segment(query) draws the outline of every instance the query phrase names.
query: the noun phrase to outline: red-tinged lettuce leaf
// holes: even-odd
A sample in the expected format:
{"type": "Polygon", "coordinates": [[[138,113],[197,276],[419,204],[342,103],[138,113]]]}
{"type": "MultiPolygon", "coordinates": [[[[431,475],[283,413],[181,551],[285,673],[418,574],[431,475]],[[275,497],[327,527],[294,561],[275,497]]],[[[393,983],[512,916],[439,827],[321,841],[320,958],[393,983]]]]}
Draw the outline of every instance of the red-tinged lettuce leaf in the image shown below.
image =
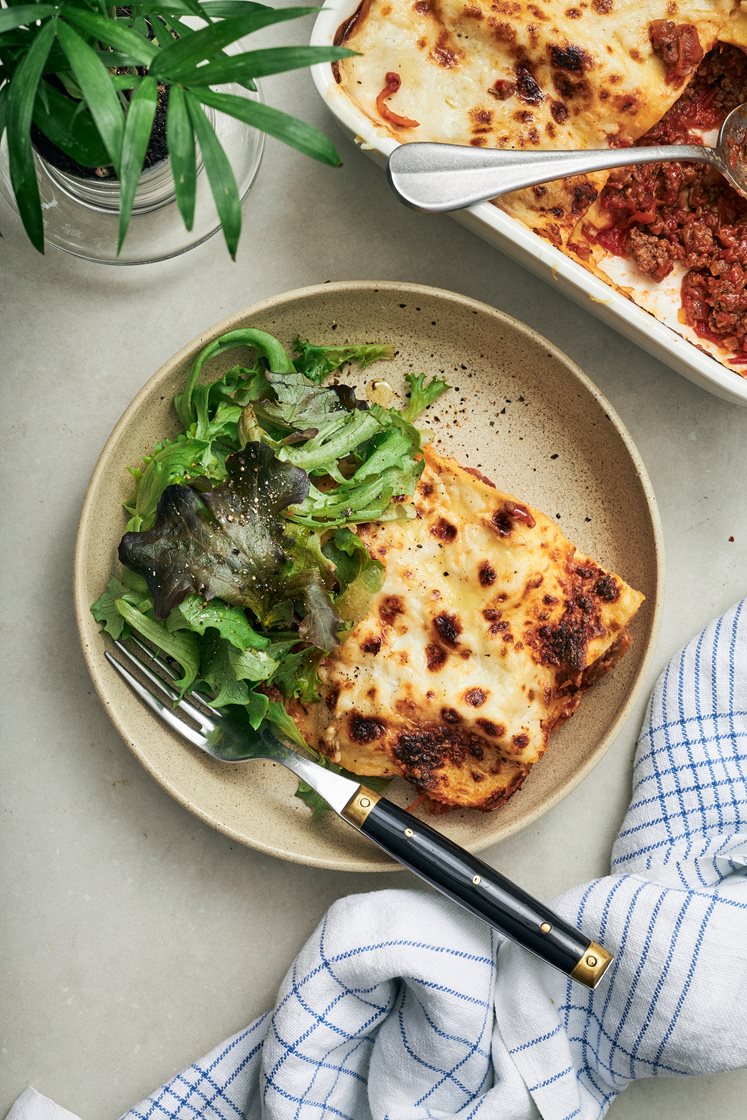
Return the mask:
{"type": "Polygon", "coordinates": [[[338,643],[338,633],[344,626],[343,620],[332,605],[329,595],[323,585],[318,571],[309,569],[303,575],[303,601],[304,617],[299,626],[299,636],[305,641],[323,651],[330,652],[338,643]]]}
{"type": "Polygon", "coordinates": [[[195,593],[207,601],[217,597],[230,604],[248,607],[261,619],[281,590],[286,558],[281,511],[306,499],[310,480],[304,471],[278,460],[267,445],[255,441],[226,459],[227,479],[217,487],[200,496],[190,487],[179,485],[169,486],[160,498],[155,525],[147,532],[125,534],[119,545],[119,557],[122,563],[145,577],[152,596],[155,618],[163,619],[190,594],[195,593]]]}

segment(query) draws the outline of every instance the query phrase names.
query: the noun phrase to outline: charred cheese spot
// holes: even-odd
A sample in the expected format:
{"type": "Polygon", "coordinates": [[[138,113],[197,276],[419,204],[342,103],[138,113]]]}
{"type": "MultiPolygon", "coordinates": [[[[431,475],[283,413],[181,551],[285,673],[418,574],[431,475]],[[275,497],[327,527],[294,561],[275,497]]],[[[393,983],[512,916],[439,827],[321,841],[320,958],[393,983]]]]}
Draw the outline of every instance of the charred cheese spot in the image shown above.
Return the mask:
{"type": "Polygon", "coordinates": [[[466,703],[473,707],[479,707],[483,705],[487,699],[487,692],[481,688],[475,687],[466,691],[464,695],[464,699],[466,703]]]}
{"type": "Polygon", "coordinates": [[[447,542],[453,541],[457,535],[457,531],[456,527],[444,518],[440,516],[436,523],[430,530],[431,534],[439,540],[447,542]]]}
{"type": "Polygon", "coordinates": [[[433,624],[438,636],[444,644],[453,648],[458,644],[459,636],[462,631],[462,626],[458,618],[453,614],[446,612],[442,612],[433,619],[433,624]]]}
{"type": "Polygon", "coordinates": [[[502,738],[506,732],[505,726],[484,718],[477,718],[476,723],[484,734],[492,738],[502,738]]]}
{"type": "Polygon", "coordinates": [[[385,727],[384,723],[379,719],[365,716],[357,712],[352,712],[349,718],[349,734],[352,741],[361,744],[365,744],[381,738],[384,733],[385,727]]]}
{"type": "Polygon", "coordinates": [[[495,568],[491,565],[489,561],[486,560],[481,562],[478,572],[479,583],[483,586],[490,586],[495,582],[497,575],[495,568]]]}
{"type": "Polygon", "coordinates": [[[580,74],[594,68],[594,61],[591,55],[582,47],[570,44],[565,46],[554,45],[550,45],[550,59],[552,67],[576,74],[580,74]]]}
{"type": "Polygon", "coordinates": [[[491,523],[498,535],[504,537],[509,536],[513,529],[513,520],[503,507],[494,512],[491,519],[491,523]]]}
{"type": "Polygon", "coordinates": [[[492,114],[490,111],[478,106],[470,110],[469,115],[473,125],[474,126],[490,125],[492,118],[492,114]]]}
{"type": "Polygon", "coordinates": [[[436,643],[432,642],[426,645],[425,652],[427,668],[431,671],[436,671],[443,667],[448,658],[448,653],[443,647],[436,643]]]}
{"type": "Polygon", "coordinates": [[[572,212],[577,214],[584,213],[599,194],[595,187],[590,183],[575,185],[573,191],[573,195],[572,212]]]}
{"type": "Polygon", "coordinates": [[[507,100],[515,95],[517,91],[517,86],[516,82],[498,78],[488,90],[488,93],[500,100],[507,100]]]}
{"type": "Polygon", "coordinates": [[[487,22],[491,29],[493,36],[498,43],[511,47],[516,43],[517,35],[516,29],[511,24],[501,20],[496,20],[490,16],[487,22]]]}
{"type": "Polygon", "coordinates": [[[533,516],[526,506],[511,501],[507,501],[493,513],[491,520],[492,525],[499,536],[507,536],[512,532],[515,522],[521,522],[528,528],[533,528],[536,523],[533,516]]]}
{"type": "Polygon", "coordinates": [[[334,688],[329,689],[325,698],[326,707],[330,712],[334,711],[339,697],[339,688],[332,687],[334,688]]]}
{"type": "Polygon", "coordinates": [[[393,624],[399,615],[404,614],[404,606],[400,597],[392,595],[393,596],[386,596],[379,605],[378,612],[383,622],[389,625],[393,624]]]}
{"type": "Polygon", "coordinates": [[[454,724],[462,722],[462,718],[454,708],[445,707],[441,709],[441,717],[445,722],[454,724]]]}
{"type": "Polygon", "coordinates": [[[594,591],[599,598],[606,602],[612,603],[618,600],[620,593],[620,589],[613,575],[605,573],[598,578],[594,585],[594,591]]]}
{"type": "Polygon", "coordinates": [[[380,636],[370,636],[361,643],[361,651],[374,655],[378,654],[381,648],[382,640],[380,636]]]}
{"type": "Polygon", "coordinates": [[[514,70],[516,77],[516,84],[518,97],[528,104],[537,105],[546,97],[528,66],[520,63],[515,63],[514,70]]]}

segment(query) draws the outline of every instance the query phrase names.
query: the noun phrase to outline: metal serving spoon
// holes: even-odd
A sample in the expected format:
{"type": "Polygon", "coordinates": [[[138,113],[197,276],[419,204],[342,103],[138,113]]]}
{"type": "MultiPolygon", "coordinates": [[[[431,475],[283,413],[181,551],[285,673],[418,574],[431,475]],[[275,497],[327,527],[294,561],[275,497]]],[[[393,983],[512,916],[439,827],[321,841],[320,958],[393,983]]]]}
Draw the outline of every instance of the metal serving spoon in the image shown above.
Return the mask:
{"type": "Polygon", "coordinates": [[[403,202],[417,210],[435,212],[456,210],[523,188],[565,177],[614,168],[654,162],[687,160],[708,163],[721,173],[738,193],[747,199],[747,102],[733,110],[722,123],[716,147],[696,145],[664,145],[581,151],[489,149],[439,143],[418,142],[401,145],[391,153],[388,163],[388,177],[393,188],[403,202]]]}

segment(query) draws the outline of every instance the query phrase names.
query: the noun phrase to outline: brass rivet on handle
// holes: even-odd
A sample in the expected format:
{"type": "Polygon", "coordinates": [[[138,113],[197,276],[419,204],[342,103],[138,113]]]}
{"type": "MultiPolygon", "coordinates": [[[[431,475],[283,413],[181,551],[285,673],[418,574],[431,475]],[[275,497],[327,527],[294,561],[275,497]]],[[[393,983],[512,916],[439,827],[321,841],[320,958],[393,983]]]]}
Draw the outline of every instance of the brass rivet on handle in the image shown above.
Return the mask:
{"type": "Polygon", "coordinates": [[[590,941],[575,967],[570,974],[572,979],[591,989],[596,988],[611,962],[614,956],[596,941],[590,941]]]}
{"type": "Polygon", "coordinates": [[[380,799],[379,795],[364,786],[360,786],[342,811],[342,816],[359,828],[363,826],[369,814],[380,799]]]}
{"type": "Polygon", "coordinates": [[[545,921],[539,927],[540,931],[544,934],[548,934],[552,930],[552,926],[549,922],[545,921]]]}
{"type": "Polygon", "coordinates": [[[407,828],[404,830],[404,834],[407,839],[411,838],[415,835],[414,834],[413,830],[411,828],[407,828]]]}
{"type": "Polygon", "coordinates": [[[473,885],[478,885],[481,883],[481,879],[479,875],[477,875],[473,877],[472,881],[473,885]]]}

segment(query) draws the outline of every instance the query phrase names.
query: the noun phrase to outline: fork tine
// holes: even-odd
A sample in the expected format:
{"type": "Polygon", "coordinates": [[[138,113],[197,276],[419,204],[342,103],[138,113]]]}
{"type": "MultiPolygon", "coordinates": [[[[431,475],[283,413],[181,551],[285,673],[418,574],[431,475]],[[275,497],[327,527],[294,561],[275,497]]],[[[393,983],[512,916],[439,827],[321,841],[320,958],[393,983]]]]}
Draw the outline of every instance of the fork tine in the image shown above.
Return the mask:
{"type": "MultiPolygon", "coordinates": [[[[210,718],[202,712],[185,698],[180,699],[177,690],[157,674],[153,672],[147,662],[137,656],[121,641],[115,640],[114,645],[139,671],[167,696],[183,711],[189,715],[203,731],[214,730],[214,725],[210,718]]],[[[139,642],[136,644],[157,664],[159,659],[153,657],[149,649],[139,642]]],[[[172,680],[174,679],[173,671],[167,668],[172,680]]],[[[166,668],[166,662],[162,665],[166,668]]]]}
{"type": "MultiPolygon", "coordinates": [[[[131,635],[128,641],[135,645],[173,682],[176,677],[176,673],[172,666],[158,654],[147,646],[142,640],[135,635],[131,635]]],[[[198,709],[202,706],[205,710],[203,715],[211,715],[220,717],[220,711],[212,706],[205,696],[197,690],[191,690],[189,694],[191,700],[196,700],[198,709]]]]}
{"type": "Polygon", "coordinates": [[[204,748],[206,741],[205,735],[186,724],[176,713],[171,706],[163,702],[146,688],[137,678],[107,650],[104,654],[110,663],[145,704],[161,718],[174,730],[198,748],[204,748]]]}

